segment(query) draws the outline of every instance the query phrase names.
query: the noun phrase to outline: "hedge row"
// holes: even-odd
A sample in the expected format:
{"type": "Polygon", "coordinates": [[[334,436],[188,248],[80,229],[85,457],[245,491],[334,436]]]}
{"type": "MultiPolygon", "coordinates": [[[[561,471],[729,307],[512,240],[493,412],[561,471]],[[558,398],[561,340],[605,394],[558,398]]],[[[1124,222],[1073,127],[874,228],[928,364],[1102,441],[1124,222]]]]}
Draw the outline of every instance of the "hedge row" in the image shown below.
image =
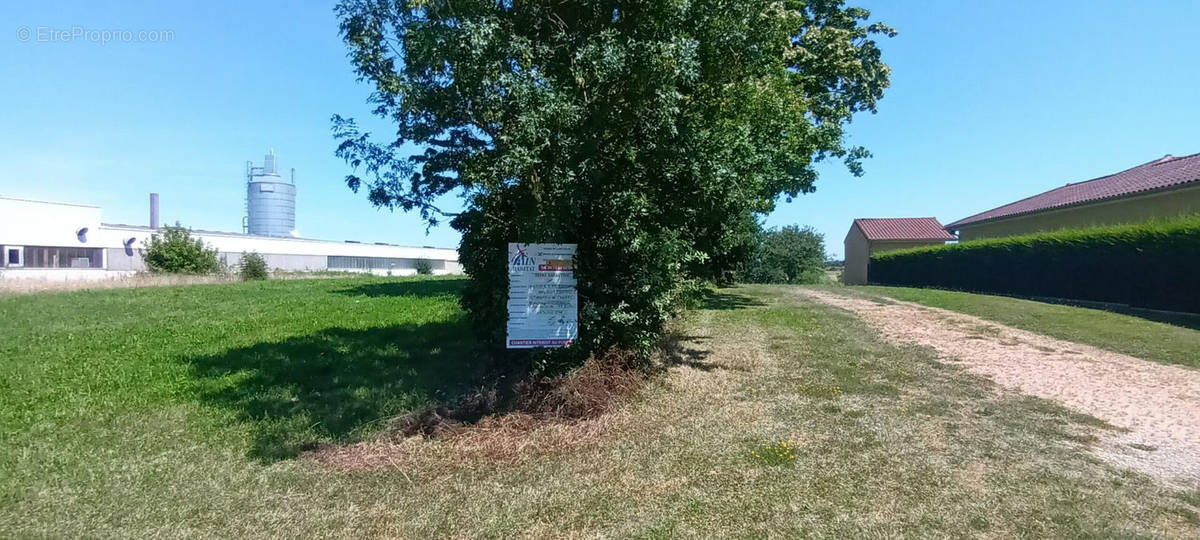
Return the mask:
{"type": "Polygon", "coordinates": [[[881,253],[872,256],[869,268],[869,280],[876,284],[954,289],[967,291],[1119,303],[1140,307],[1200,313],[1200,215],[1187,217],[1129,225],[1067,230],[881,253]]]}

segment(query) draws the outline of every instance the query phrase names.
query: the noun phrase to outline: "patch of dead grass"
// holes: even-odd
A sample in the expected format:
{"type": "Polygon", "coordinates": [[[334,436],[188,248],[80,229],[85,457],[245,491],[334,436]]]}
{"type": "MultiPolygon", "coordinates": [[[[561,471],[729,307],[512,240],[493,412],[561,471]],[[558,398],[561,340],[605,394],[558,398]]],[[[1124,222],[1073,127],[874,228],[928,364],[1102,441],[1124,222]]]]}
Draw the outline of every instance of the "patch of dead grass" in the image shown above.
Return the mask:
{"type": "Polygon", "coordinates": [[[387,429],[373,439],[345,445],[326,445],[304,453],[303,458],[328,466],[347,469],[365,469],[418,464],[426,468],[465,464],[480,460],[499,463],[513,463],[539,455],[567,450],[596,442],[614,433],[625,416],[617,410],[620,404],[645,384],[648,373],[638,368],[635,355],[622,351],[611,352],[590,358],[580,367],[566,374],[517,382],[507,401],[496,388],[482,390],[453,404],[433,407],[391,419],[387,429]],[[424,438],[446,441],[442,446],[425,444],[424,438]]]}

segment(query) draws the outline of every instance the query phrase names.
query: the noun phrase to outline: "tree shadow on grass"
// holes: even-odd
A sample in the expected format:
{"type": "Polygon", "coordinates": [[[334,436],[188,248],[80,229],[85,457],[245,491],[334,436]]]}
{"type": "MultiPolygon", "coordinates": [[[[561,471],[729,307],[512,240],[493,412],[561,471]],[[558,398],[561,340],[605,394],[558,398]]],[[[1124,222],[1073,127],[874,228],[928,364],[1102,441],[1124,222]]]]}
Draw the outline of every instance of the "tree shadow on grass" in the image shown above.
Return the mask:
{"type": "Polygon", "coordinates": [[[199,381],[197,390],[202,401],[230,411],[249,426],[253,438],[249,456],[267,462],[291,458],[318,443],[338,443],[369,432],[387,418],[465,394],[479,382],[485,367],[475,360],[475,348],[465,323],[461,321],[395,326],[362,330],[335,328],[277,343],[264,343],[189,360],[199,381]]]}
{"type": "Polygon", "coordinates": [[[727,293],[723,293],[709,290],[705,292],[700,304],[701,309],[714,310],[732,310],[765,306],[766,304],[758,300],[741,295],[727,293]]]}
{"type": "Polygon", "coordinates": [[[363,284],[335,291],[336,293],[351,296],[386,297],[428,297],[450,295],[459,295],[467,282],[466,278],[458,279],[438,279],[401,281],[363,284]]]}
{"type": "Polygon", "coordinates": [[[685,366],[704,371],[712,371],[721,367],[720,365],[706,361],[712,351],[700,347],[711,338],[704,336],[679,334],[674,332],[669,332],[664,336],[660,349],[660,356],[665,366],[685,366]]]}
{"type": "MultiPolygon", "coordinates": [[[[1200,330],[1200,313],[1193,313],[1166,311],[1112,303],[1041,297],[1028,297],[1017,295],[1000,295],[1044,303],[1105,311],[1111,312],[1155,322],[1196,330],[1200,330]]],[[[995,294],[993,293],[978,293],[982,294],[995,294]]]]}

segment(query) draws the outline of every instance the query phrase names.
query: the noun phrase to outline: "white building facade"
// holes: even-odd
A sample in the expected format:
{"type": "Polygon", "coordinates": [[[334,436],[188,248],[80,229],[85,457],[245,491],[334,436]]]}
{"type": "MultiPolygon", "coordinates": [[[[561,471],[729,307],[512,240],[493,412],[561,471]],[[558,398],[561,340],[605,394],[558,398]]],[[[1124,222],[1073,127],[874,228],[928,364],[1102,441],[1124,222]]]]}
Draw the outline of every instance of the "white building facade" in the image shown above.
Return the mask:
{"type": "MultiPolygon", "coordinates": [[[[100,207],[0,197],[0,279],[28,278],[58,280],[101,279],[121,276],[147,270],[142,255],[146,242],[157,230],[151,227],[101,223],[100,207]]],[[[435,274],[462,274],[455,250],[451,249],[259,236],[235,233],[193,230],[192,235],[216,250],[229,266],[236,266],[244,254],[253,252],[262,255],[271,269],[285,271],[338,271],[384,275],[416,275],[418,261],[427,261],[435,274]]]]}

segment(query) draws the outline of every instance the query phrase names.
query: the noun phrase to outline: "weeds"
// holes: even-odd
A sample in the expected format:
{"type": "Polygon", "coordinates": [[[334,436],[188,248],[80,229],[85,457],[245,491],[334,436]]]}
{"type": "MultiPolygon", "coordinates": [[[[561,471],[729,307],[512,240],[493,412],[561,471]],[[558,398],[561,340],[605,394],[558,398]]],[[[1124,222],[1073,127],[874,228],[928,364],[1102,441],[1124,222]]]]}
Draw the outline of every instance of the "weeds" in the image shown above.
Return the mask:
{"type": "Polygon", "coordinates": [[[792,442],[788,440],[784,440],[778,442],[760,445],[749,451],[751,456],[756,461],[762,465],[771,466],[790,465],[796,461],[796,459],[792,442]]]}

